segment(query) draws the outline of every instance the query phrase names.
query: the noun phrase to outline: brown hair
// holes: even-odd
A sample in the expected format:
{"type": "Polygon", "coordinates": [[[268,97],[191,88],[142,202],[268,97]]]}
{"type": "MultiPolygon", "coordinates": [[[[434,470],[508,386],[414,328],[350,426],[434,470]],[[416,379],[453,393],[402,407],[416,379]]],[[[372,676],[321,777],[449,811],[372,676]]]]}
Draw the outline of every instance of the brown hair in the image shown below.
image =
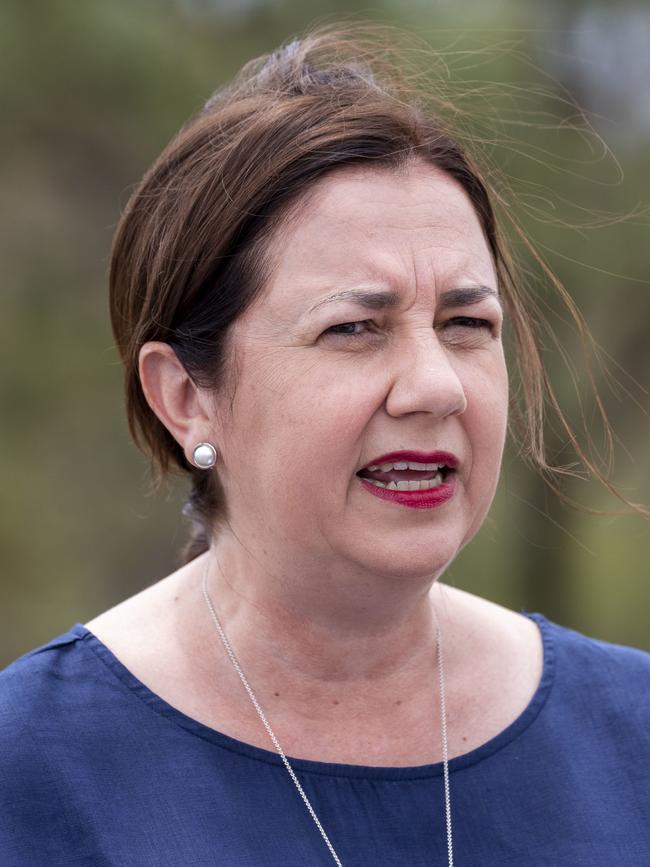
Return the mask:
{"type": "MultiPolygon", "coordinates": [[[[228,518],[218,474],[197,469],[186,460],[182,449],[147,404],[139,381],[138,360],[141,345],[150,340],[167,341],[196,384],[209,388],[227,387],[231,370],[228,340],[230,327],[263,289],[270,271],[270,238],[301,204],[314,182],[338,167],[357,164],[398,169],[414,159],[427,161],[455,178],[468,195],[478,215],[495,262],[507,320],[512,331],[517,376],[509,423],[524,457],[537,467],[556,490],[555,478],[574,471],[547,463],[544,440],[544,409],[547,402],[586,468],[633,509],[582,448],[561,410],[542,364],[536,323],[542,317],[534,298],[525,295],[495,220],[493,206],[500,196],[480,173],[458,130],[451,132],[449,103],[438,92],[409,92],[404,55],[395,64],[387,61],[396,33],[394,28],[360,25],[343,27],[324,26],[270,54],[247,63],[231,84],[216,93],[163,151],[131,196],[116,232],[110,272],[110,307],[113,330],[125,369],[126,409],[133,439],[152,459],[155,488],[172,468],[190,474],[193,489],[183,511],[192,521],[192,535],[182,554],[185,562],[207,549],[210,529],[228,518]]],[[[588,329],[565,289],[548,273],[585,341],[590,339],[588,329]]],[[[597,402],[607,431],[611,435],[601,402],[597,402]]]]}

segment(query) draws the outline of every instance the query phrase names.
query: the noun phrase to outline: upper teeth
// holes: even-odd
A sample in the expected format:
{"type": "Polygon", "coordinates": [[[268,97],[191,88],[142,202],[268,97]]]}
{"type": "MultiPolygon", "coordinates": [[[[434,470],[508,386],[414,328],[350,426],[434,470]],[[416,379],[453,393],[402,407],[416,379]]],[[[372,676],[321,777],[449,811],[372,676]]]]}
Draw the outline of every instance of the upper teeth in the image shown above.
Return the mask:
{"type": "Polygon", "coordinates": [[[367,471],[377,471],[386,472],[392,470],[405,470],[407,469],[425,471],[436,471],[447,465],[443,463],[419,463],[410,461],[406,462],[385,463],[380,465],[371,465],[366,468],[367,471]]]}

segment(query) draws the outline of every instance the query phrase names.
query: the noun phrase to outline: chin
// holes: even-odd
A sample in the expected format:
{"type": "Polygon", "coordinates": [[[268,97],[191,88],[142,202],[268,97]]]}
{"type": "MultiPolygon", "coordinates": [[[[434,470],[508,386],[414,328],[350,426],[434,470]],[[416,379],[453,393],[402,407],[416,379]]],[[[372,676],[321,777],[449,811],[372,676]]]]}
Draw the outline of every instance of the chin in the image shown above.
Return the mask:
{"type": "Polygon", "coordinates": [[[460,544],[455,545],[450,543],[434,545],[429,541],[413,546],[404,546],[397,550],[393,547],[378,545],[364,557],[357,555],[354,559],[368,571],[378,575],[410,581],[432,580],[440,576],[450,564],[460,550],[460,544]]]}

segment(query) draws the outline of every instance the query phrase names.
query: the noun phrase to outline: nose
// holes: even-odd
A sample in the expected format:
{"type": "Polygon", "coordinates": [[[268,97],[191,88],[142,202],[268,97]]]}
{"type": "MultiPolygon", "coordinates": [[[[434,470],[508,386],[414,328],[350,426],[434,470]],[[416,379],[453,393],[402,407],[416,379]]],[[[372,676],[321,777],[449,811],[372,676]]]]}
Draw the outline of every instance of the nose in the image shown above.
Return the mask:
{"type": "Polygon", "coordinates": [[[451,361],[447,351],[441,344],[434,330],[428,328],[426,333],[411,337],[397,346],[391,385],[386,401],[386,408],[389,415],[396,417],[414,412],[429,412],[439,419],[464,412],[467,407],[467,399],[463,384],[451,361]]]}

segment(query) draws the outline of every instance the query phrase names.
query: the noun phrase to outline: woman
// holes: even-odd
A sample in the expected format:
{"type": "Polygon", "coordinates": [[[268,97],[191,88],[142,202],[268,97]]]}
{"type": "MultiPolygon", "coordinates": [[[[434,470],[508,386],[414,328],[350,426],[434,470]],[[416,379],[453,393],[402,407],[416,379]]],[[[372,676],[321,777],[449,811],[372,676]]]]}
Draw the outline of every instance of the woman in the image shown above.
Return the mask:
{"type": "Polygon", "coordinates": [[[171,143],[134,192],[117,231],[111,273],[111,318],[126,370],[127,411],[132,432],[163,472],[176,465],[193,479],[189,511],[196,528],[182,568],[138,594],[17,660],[1,674],[3,774],[2,865],[502,865],[638,865],[650,862],[649,786],[650,654],[583,636],[535,614],[518,613],[441,583],[443,572],[481,527],[496,490],[508,419],[508,381],[502,336],[505,315],[522,354],[530,443],[538,442],[541,370],[527,313],[498,233],[486,184],[462,148],[435,117],[353,59],[359,43],[323,29],[246,68],[171,143]]]}

